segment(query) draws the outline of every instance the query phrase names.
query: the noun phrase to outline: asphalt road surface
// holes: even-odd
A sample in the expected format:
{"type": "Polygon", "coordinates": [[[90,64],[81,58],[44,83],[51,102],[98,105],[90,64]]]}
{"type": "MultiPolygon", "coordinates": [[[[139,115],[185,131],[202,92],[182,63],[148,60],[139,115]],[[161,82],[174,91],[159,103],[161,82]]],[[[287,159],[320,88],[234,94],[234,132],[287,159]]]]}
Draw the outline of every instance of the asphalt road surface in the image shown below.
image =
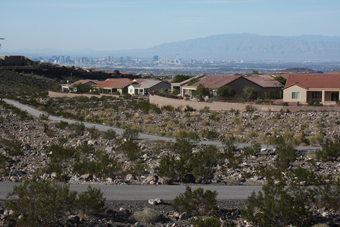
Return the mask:
{"type": "MultiPolygon", "coordinates": [[[[47,114],[43,112],[31,107],[22,104],[14,100],[2,99],[6,102],[22,110],[26,111],[33,116],[39,117],[42,114],[47,114]]],[[[98,129],[100,131],[106,131],[110,129],[116,131],[117,134],[122,134],[124,131],[124,129],[96,124],[91,123],[83,122],[86,127],[94,127],[98,129]]],[[[175,138],[165,137],[140,133],[139,135],[139,139],[142,140],[152,140],[175,141],[175,138]]],[[[295,148],[298,150],[302,151],[313,150],[320,150],[321,148],[322,147],[302,146],[296,146],[295,148]]],[[[76,120],[72,120],[58,117],[54,116],[49,116],[49,119],[53,121],[65,121],[69,123],[73,123],[77,122],[76,120]]],[[[217,141],[201,141],[200,144],[222,146],[222,143],[217,141]]],[[[244,148],[242,147],[250,146],[250,144],[246,143],[235,143],[235,146],[239,148],[244,148]]],[[[262,148],[267,148],[271,149],[274,147],[270,145],[261,144],[262,148]]]]}
{"type": "MultiPolygon", "coordinates": [[[[160,198],[166,200],[172,200],[181,193],[184,193],[185,189],[185,185],[90,185],[93,187],[101,189],[101,192],[103,192],[106,199],[111,201],[116,200],[147,200],[151,199],[160,198]]],[[[263,188],[260,186],[236,186],[214,185],[191,185],[192,191],[199,187],[201,187],[205,190],[217,191],[218,193],[217,200],[235,199],[246,199],[250,196],[253,191],[258,192],[263,188]]],[[[18,185],[21,183],[14,183],[0,182],[0,199],[6,199],[6,195],[13,190],[13,185],[18,185]]],[[[88,186],[89,185],[71,185],[70,189],[78,192],[86,191],[88,186]]]]}

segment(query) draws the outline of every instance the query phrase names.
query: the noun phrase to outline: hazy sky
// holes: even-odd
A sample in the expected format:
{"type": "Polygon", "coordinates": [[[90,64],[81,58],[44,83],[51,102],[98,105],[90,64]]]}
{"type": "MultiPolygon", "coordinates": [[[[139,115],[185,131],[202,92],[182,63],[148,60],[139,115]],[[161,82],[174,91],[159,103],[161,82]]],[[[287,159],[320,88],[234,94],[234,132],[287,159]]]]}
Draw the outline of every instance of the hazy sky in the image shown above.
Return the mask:
{"type": "Polygon", "coordinates": [[[54,1],[48,0],[0,0],[0,37],[5,37],[5,41],[1,41],[2,51],[29,48],[35,49],[50,48],[64,50],[84,49],[105,50],[118,50],[150,47],[164,43],[204,37],[220,34],[241,33],[250,33],[264,35],[298,36],[304,34],[335,36],[340,36],[340,0],[118,0],[58,0],[54,1]]]}

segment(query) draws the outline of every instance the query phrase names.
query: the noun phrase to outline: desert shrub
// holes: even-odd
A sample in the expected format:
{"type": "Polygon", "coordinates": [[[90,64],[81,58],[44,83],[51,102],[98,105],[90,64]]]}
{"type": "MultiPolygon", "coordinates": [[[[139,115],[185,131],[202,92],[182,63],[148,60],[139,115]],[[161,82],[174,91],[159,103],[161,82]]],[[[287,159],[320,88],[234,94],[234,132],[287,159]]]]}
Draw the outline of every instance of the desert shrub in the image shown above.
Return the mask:
{"type": "Polygon", "coordinates": [[[185,130],[181,129],[183,130],[179,130],[175,132],[174,131],[174,136],[177,138],[175,139],[180,138],[187,138],[193,140],[198,140],[199,138],[199,134],[198,136],[197,132],[193,131],[189,131],[185,130]]]}
{"type": "Polygon", "coordinates": [[[23,152],[21,146],[22,145],[21,141],[15,139],[9,140],[11,139],[2,139],[0,140],[4,147],[4,149],[8,154],[10,156],[15,156],[22,155],[23,152]]]}
{"type": "Polygon", "coordinates": [[[217,132],[209,130],[203,130],[201,134],[201,137],[204,138],[209,139],[213,139],[217,138],[219,134],[217,132]]]}
{"type": "Polygon", "coordinates": [[[202,120],[201,125],[204,126],[208,126],[210,124],[209,120],[202,120]]]}
{"type": "Polygon", "coordinates": [[[250,146],[245,147],[244,150],[244,155],[249,156],[247,155],[252,155],[254,156],[259,154],[261,150],[261,144],[256,142],[254,143],[250,146]]]}
{"type": "Polygon", "coordinates": [[[136,140],[139,136],[139,130],[131,128],[132,127],[128,127],[122,134],[122,137],[128,141],[129,140],[136,140]]]}
{"type": "Polygon", "coordinates": [[[195,111],[195,109],[188,105],[187,105],[185,109],[183,110],[186,112],[190,112],[195,111]]]}
{"type": "Polygon", "coordinates": [[[157,211],[154,210],[150,208],[146,207],[141,211],[136,211],[129,219],[134,222],[138,222],[146,224],[149,223],[157,222],[159,219],[160,218],[157,212],[157,211]]]}
{"type": "Polygon", "coordinates": [[[86,215],[98,213],[105,211],[105,203],[106,199],[104,198],[103,194],[100,189],[98,189],[89,185],[86,191],[83,192],[78,195],[78,199],[76,201],[77,207],[81,212],[81,213],[86,215]]]}
{"type": "Polygon", "coordinates": [[[251,105],[247,105],[246,108],[246,112],[248,112],[252,113],[256,111],[257,109],[253,106],[251,105]]]}
{"type": "Polygon", "coordinates": [[[216,217],[215,216],[204,219],[203,218],[199,216],[191,219],[192,223],[195,227],[220,227],[221,225],[218,218],[216,217]]]}
{"type": "Polygon", "coordinates": [[[276,146],[276,152],[278,155],[278,157],[276,161],[275,162],[275,166],[279,168],[287,168],[289,167],[291,162],[293,162],[296,158],[296,154],[295,150],[293,146],[287,143],[286,143],[284,144],[283,144],[276,146]]]}
{"type": "Polygon", "coordinates": [[[55,123],[55,126],[60,129],[64,129],[69,125],[68,122],[62,121],[55,123]]]}
{"type": "Polygon", "coordinates": [[[145,175],[146,174],[150,172],[148,172],[148,168],[149,168],[147,164],[142,162],[141,160],[135,160],[132,162],[132,166],[125,170],[123,174],[123,175],[132,174],[135,176],[145,175]]]}
{"type": "Polygon", "coordinates": [[[41,114],[39,116],[40,119],[45,121],[49,120],[49,115],[41,114]]]}
{"type": "Polygon", "coordinates": [[[238,124],[240,123],[240,119],[238,117],[234,117],[231,121],[233,122],[231,123],[238,124]]]}
{"type": "Polygon", "coordinates": [[[192,192],[192,190],[190,186],[186,186],[186,190],[183,194],[181,193],[180,192],[179,196],[175,197],[173,205],[172,205],[175,210],[181,212],[186,212],[191,215],[209,215],[214,214],[218,211],[217,202],[216,198],[218,193],[215,191],[206,190],[204,193],[204,190],[200,187],[192,192]]]}
{"type": "Polygon", "coordinates": [[[125,154],[129,160],[137,160],[140,155],[140,149],[137,143],[132,141],[133,140],[128,140],[124,142],[116,149],[119,151],[125,153],[125,154]]]}
{"type": "Polygon", "coordinates": [[[86,128],[84,124],[82,123],[77,122],[75,123],[69,124],[69,128],[75,131],[75,135],[81,136],[83,135],[86,128]]]}
{"type": "Polygon", "coordinates": [[[333,180],[332,184],[328,184],[322,185],[319,186],[314,188],[316,196],[316,205],[319,207],[326,207],[327,209],[331,209],[339,211],[340,209],[339,203],[340,199],[340,178],[333,180]]]}
{"type": "Polygon", "coordinates": [[[228,165],[227,163],[228,168],[234,168],[239,164],[241,160],[239,156],[236,156],[236,152],[237,150],[235,146],[234,145],[235,137],[232,136],[232,135],[228,137],[230,138],[223,138],[222,142],[223,146],[223,151],[220,156],[220,158],[221,160],[226,159],[228,160],[228,165]]]}
{"type": "Polygon", "coordinates": [[[15,185],[12,192],[7,195],[8,200],[7,204],[8,208],[14,211],[14,216],[17,217],[22,214],[22,218],[19,219],[19,223],[25,226],[49,226],[60,225],[62,220],[75,206],[76,192],[69,190],[69,184],[60,184],[46,180],[39,181],[35,178],[30,180],[25,180],[22,185],[15,185]]]}
{"type": "Polygon", "coordinates": [[[221,115],[217,112],[216,111],[212,111],[209,116],[209,119],[216,121],[219,121],[221,119],[222,115],[221,115]]]}
{"type": "Polygon", "coordinates": [[[0,154],[0,172],[1,174],[3,170],[5,170],[7,159],[8,161],[8,158],[2,154],[0,154]]]}
{"type": "Polygon", "coordinates": [[[313,195],[304,188],[298,187],[284,187],[284,184],[275,184],[273,179],[269,178],[267,184],[262,187],[263,192],[259,192],[257,196],[254,191],[251,196],[248,197],[247,202],[247,209],[242,213],[242,217],[256,226],[280,226],[284,227],[289,225],[298,226],[310,226],[312,219],[312,213],[310,209],[312,203],[313,195]]]}
{"type": "Polygon", "coordinates": [[[340,138],[337,136],[335,136],[334,141],[326,142],[328,143],[323,144],[322,148],[323,149],[316,152],[316,157],[321,160],[324,161],[333,161],[337,159],[340,155],[340,149],[339,151],[340,143],[340,138]]]}
{"type": "Polygon", "coordinates": [[[87,130],[90,134],[92,139],[97,139],[99,136],[99,131],[94,125],[93,127],[87,128],[87,130]]]}
{"type": "Polygon", "coordinates": [[[112,140],[110,139],[115,139],[117,136],[116,132],[111,129],[108,130],[103,133],[103,138],[105,139],[112,140]]]}
{"type": "Polygon", "coordinates": [[[174,111],[174,107],[170,105],[166,105],[161,108],[163,111],[167,111],[172,112],[174,111]]]}
{"type": "Polygon", "coordinates": [[[228,179],[227,184],[228,185],[239,185],[240,183],[238,179],[230,178],[232,179],[228,179]]]}

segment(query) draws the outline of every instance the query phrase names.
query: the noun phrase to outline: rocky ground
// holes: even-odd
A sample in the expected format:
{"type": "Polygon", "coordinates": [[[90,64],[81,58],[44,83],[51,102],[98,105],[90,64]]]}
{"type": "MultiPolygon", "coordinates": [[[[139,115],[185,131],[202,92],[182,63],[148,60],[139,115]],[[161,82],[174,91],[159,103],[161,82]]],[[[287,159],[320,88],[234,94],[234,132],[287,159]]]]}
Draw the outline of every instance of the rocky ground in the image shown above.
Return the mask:
{"type": "MultiPolygon", "coordinates": [[[[158,176],[159,161],[164,157],[173,155],[164,142],[160,141],[136,141],[141,152],[136,162],[129,160],[125,154],[117,150],[119,145],[116,139],[104,139],[103,134],[93,129],[88,130],[78,133],[74,128],[68,127],[62,128],[55,123],[43,118],[24,117],[0,104],[0,166],[0,181],[20,182],[27,177],[36,177],[44,179],[52,179],[58,176],[55,172],[45,172],[51,163],[51,144],[58,144],[63,146],[76,148],[84,145],[91,148],[94,154],[102,151],[117,162],[121,167],[119,174],[100,176],[93,174],[78,174],[73,172],[74,162],[65,162],[64,174],[68,183],[77,184],[139,184],[170,184],[172,179],[158,176]],[[20,152],[14,155],[9,155],[11,145],[20,152]],[[18,146],[6,143],[3,139],[10,141],[20,141],[18,146]],[[136,163],[143,168],[138,170],[136,163]]],[[[308,144],[315,140],[315,144],[320,144],[325,137],[332,141],[339,131],[339,113],[303,112],[296,113],[248,112],[217,113],[197,111],[189,112],[172,112],[164,111],[158,114],[151,111],[147,113],[137,110],[133,112],[122,107],[116,112],[108,109],[107,104],[97,103],[102,109],[73,107],[72,113],[82,112],[89,118],[99,119],[105,115],[113,125],[127,126],[154,127],[173,133],[190,128],[202,136],[203,130],[216,131],[223,135],[233,132],[241,141],[248,140],[246,135],[254,135],[251,140],[269,142],[268,138],[275,133],[284,135],[286,139],[290,135],[300,145],[304,143],[308,144]],[[323,138],[316,138],[321,131],[323,138]],[[203,123],[204,119],[210,123],[203,123]],[[243,127],[238,131],[233,131],[243,127]]],[[[108,209],[105,214],[97,217],[73,217],[69,222],[75,221],[76,226],[135,226],[135,222],[127,220],[134,212],[145,207],[155,209],[162,218],[160,222],[147,226],[190,226],[189,218],[175,212],[168,203],[156,206],[148,204],[148,201],[118,201],[108,203],[108,209]]],[[[273,166],[279,155],[274,150],[262,149],[257,155],[244,155],[245,150],[237,150],[235,155],[241,158],[239,164],[233,167],[228,167],[229,162],[226,158],[223,164],[215,167],[215,173],[213,179],[202,181],[196,178],[196,183],[206,183],[236,185],[246,184],[255,185],[263,185],[266,181],[265,177],[260,175],[258,171],[258,166],[273,166]]],[[[316,159],[315,152],[311,151],[299,152],[295,161],[291,163],[289,169],[302,167],[321,176],[338,176],[340,171],[340,159],[324,162],[316,159]]],[[[245,205],[244,201],[218,201],[221,209],[219,217],[225,222],[232,222],[239,227],[248,225],[240,217],[240,210],[244,209],[245,205]]],[[[330,221],[335,227],[339,225],[339,214],[317,208],[316,212],[321,222],[330,221]]],[[[3,205],[0,214],[3,223],[8,211],[3,205]]],[[[87,154],[86,159],[95,160],[95,156],[87,154]]],[[[192,151],[196,152],[204,146],[195,146],[192,151]]],[[[308,181],[301,181],[301,185],[309,185],[308,181]]],[[[60,109],[66,108],[59,105],[60,109]]],[[[110,122],[98,122],[107,124],[110,122]]]]}

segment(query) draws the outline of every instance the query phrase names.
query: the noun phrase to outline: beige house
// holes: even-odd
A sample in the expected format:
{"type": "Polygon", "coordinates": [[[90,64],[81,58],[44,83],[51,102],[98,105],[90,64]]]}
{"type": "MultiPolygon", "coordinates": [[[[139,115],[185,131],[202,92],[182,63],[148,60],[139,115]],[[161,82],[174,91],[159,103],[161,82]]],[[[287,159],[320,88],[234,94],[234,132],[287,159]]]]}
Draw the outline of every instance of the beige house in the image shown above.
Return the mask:
{"type": "Polygon", "coordinates": [[[298,102],[302,104],[306,104],[310,100],[317,101],[325,105],[330,105],[334,104],[339,100],[340,86],[340,74],[289,74],[285,87],[283,89],[283,102],[298,102]]]}

